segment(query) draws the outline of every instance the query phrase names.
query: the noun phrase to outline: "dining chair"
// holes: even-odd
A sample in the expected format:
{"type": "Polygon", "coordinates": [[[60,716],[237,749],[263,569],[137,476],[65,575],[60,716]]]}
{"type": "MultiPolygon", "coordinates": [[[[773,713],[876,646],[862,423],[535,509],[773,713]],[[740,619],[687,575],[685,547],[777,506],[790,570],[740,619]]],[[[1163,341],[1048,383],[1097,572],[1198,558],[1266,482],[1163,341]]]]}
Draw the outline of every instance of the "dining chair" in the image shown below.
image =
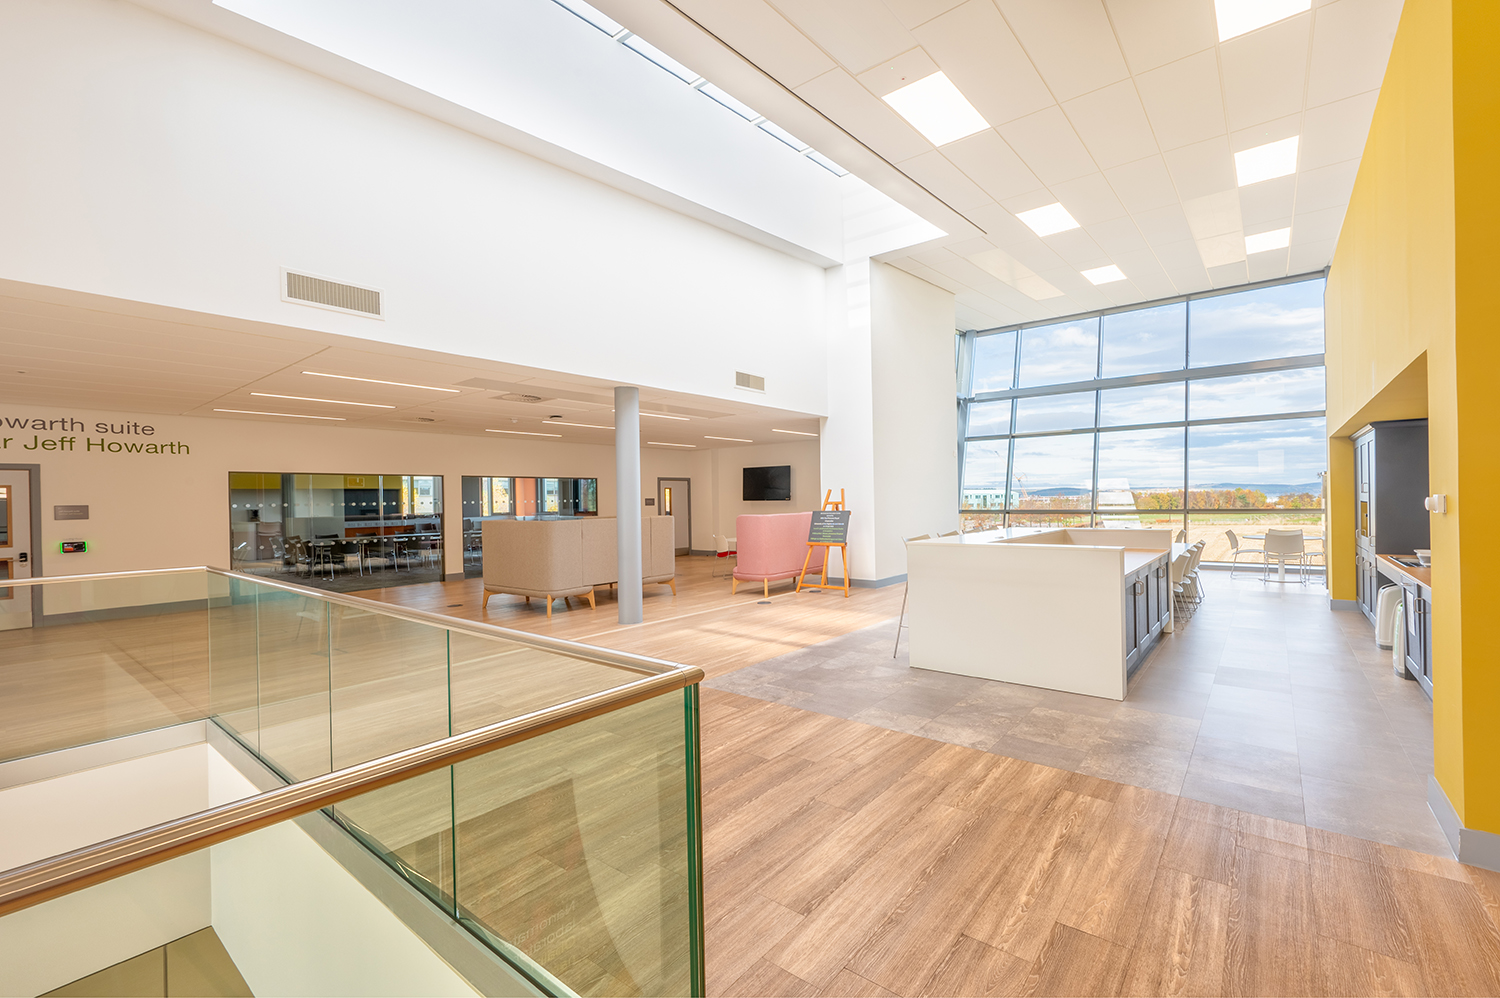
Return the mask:
{"type": "Polygon", "coordinates": [[[1286,563],[1295,558],[1299,571],[1299,582],[1306,585],[1305,545],[1301,528],[1269,528],[1266,533],[1263,558],[1263,581],[1268,581],[1269,567],[1273,560],[1277,563],[1282,575],[1284,575],[1286,563]]]}
{"type": "Polygon", "coordinates": [[[1233,530],[1226,529],[1226,534],[1230,544],[1232,565],[1231,572],[1231,580],[1234,576],[1234,567],[1237,563],[1238,557],[1243,554],[1265,554],[1261,548],[1243,547],[1233,530]]]}
{"type": "Polygon", "coordinates": [[[1186,573],[1191,560],[1191,553],[1185,550],[1172,559],[1170,564],[1169,577],[1174,600],[1174,613],[1179,611],[1186,617],[1191,615],[1193,607],[1187,596],[1187,588],[1186,573]]]}
{"type": "Polygon", "coordinates": [[[1200,604],[1205,597],[1205,590],[1199,566],[1205,545],[1205,541],[1199,541],[1187,550],[1188,562],[1184,570],[1184,594],[1192,603],[1194,607],[1200,604]]]}
{"type": "MultiPolygon", "coordinates": [[[[901,631],[904,626],[904,613],[906,608],[908,591],[907,590],[908,583],[904,585],[903,598],[893,650],[893,659],[897,657],[901,631]]],[[[931,535],[926,533],[903,538],[903,545],[907,546],[916,541],[929,539],[931,535]]]]}
{"type": "Polygon", "coordinates": [[[1186,543],[1187,539],[1187,532],[1185,528],[1178,531],[1176,537],[1176,543],[1186,543]]]}

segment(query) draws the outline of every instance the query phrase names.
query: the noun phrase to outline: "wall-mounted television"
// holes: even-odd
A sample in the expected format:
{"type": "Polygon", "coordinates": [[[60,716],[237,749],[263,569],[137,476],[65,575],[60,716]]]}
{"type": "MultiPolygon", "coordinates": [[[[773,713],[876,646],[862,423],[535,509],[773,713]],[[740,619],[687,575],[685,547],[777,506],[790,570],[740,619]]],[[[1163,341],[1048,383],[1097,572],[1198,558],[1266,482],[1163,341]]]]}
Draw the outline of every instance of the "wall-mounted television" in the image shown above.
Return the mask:
{"type": "Polygon", "coordinates": [[[743,501],[791,501],[791,467],[785,466],[749,467],[743,468],[743,501]]]}

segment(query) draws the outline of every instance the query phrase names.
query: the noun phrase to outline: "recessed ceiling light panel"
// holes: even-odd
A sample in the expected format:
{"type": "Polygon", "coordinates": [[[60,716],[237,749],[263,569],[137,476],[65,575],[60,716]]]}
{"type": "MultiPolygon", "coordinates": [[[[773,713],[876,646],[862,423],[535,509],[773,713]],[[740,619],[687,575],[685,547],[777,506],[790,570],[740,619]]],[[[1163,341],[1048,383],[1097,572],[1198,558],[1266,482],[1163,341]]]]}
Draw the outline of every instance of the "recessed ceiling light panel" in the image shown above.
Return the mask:
{"type": "Polygon", "coordinates": [[[1040,236],[1045,236],[1068,230],[1079,228],[1079,224],[1059,202],[1018,213],[1015,216],[1040,236]]]}
{"type": "Polygon", "coordinates": [[[887,103],[937,147],[976,133],[991,126],[943,72],[939,71],[884,96],[887,103]]]}
{"type": "Polygon", "coordinates": [[[1306,11],[1312,7],[1312,0],[1214,0],[1219,40],[1221,42],[1306,11]]]}
{"type": "Polygon", "coordinates": [[[458,389],[447,388],[389,381],[383,380],[339,375],[321,372],[301,371],[303,375],[380,384],[429,390],[451,393],[460,393],[458,389]]]}
{"type": "Polygon", "coordinates": [[[1095,285],[1101,285],[1118,281],[1124,280],[1125,276],[1116,265],[1109,265],[1104,267],[1082,271],[1082,275],[1095,285]]]}
{"type": "Polygon", "coordinates": [[[498,429],[486,429],[485,432],[494,432],[518,435],[526,435],[543,437],[560,438],[561,434],[535,432],[498,429]]]}
{"type": "Polygon", "coordinates": [[[1296,173],[1299,136],[1289,138],[1255,147],[1236,153],[1235,160],[1238,186],[1244,186],[1296,173]]]}
{"type": "Polygon", "coordinates": [[[1247,255],[1273,250],[1283,249],[1289,246],[1290,234],[1290,227],[1245,236],[1245,250],[1247,255]]]}
{"type": "Polygon", "coordinates": [[[773,428],[772,432],[813,437],[818,437],[817,433],[784,429],[773,428]]]}
{"type": "Polygon", "coordinates": [[[269,397],[289,400],[308,401],[323,403],[387,409],[397,408],[392,405],[365,403],[339,400],[331,400],[318,398],[291,396],[270,393],[251,392],[250,395],[260,397],[269,397]]]}
{"type": "Polygon", "coordinates": [[[691,448],[696,448],[696,445],[676,443],[667,442],[647,441],[647,445],[666,447],[691,448]]]}
{"type": "Polygon", "coordinates": [[[753,442],[753,440],[742,438],[733,438],[718,436],[705,435],[705,439],[733,442],[753,442]]]}
{"type": "Polygon", "coordinates": [[[341,421],[346,421],[345,417],[337,417],[258,411],[228,409],[224,408],[216,408],[212,411],[229,413],[262,415],[295,418],[341,421]]]}

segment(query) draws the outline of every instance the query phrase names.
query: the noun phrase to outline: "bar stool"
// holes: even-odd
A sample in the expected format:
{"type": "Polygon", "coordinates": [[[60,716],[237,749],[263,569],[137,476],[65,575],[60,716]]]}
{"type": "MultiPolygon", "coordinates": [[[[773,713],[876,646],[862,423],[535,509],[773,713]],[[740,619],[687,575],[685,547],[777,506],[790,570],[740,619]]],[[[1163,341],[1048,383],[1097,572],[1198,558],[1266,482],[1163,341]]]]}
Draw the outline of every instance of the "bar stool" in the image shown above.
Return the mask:
{"type": "MultiPolygon", "coordinates": [[[[907,600],[909,583],[904,583],[903,599],[893,651],[893,659],[898,656],[900,633],[904,626],[904,616],[907,600]]],[[[930,539],[931,535],[926,533],[903,538],[903,545],[907,547],[913,542],[930,539]]],[[[951,534],[939,535],[942,536],[951,536],[951,534]]]]}

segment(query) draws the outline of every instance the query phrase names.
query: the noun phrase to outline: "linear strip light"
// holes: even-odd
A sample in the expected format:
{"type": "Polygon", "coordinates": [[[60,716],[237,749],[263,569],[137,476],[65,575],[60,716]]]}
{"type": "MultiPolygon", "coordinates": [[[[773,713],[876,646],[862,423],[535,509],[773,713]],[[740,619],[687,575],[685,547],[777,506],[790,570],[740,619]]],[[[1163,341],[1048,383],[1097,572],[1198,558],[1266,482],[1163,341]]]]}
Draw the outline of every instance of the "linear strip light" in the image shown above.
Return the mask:
{"type": "Polygon", "coordinates": [[[387,409],[395,409],[394,405],[377,404],[294,396],[269,393],[251,392],[252,396],[315,402],[387,409]]]}
{"type": "Polygon", "coordinates": [[[389,381],[308,371],[301,371],[304,375],[372,383],[437,391],[449,393],[461,393],[458,389],[447,388],[389,381]]]}
{"type": "Polygon", "coordinates": [[[753,440],[742,438],[733,438],[718,436],[705,435],[704,439],[708,439],[733,442],[754,442],[753,440]]]}
{"type": "Polygon", "coordinates": [[[585,428],[598,429],[614,429],[614,427],[605,425],[595,424],[583,424],[558,420],[549,420],[545,420],[545,425],[556,425],[585,428]]]}
{"type": "Polygon", "coordinates": [[[784,429],[779,429],[773,428],[771,432],[800,435],[804,436],[817,437],[819,434],[809,432],[784,429]]]}
{"type": "Polygon", "coordinates": [[[560,438],[562,434],[543,433],[539,432],[521,431],[498,429],[486,429],[485,432],[494,432],[518,435],[527,435],[545,437],[560,438]]]}
{"type": "Polygon", "coordinates": [[[263,415],[296,418],[304,418],[325,420],[348,421],[343,417],[334,417],[313,415],[241,410],[216,408],[212,411],[230,413],[263,415]]]}
{"type": "Polygon", "coordinates": [[[668,447],[689,448],[695,448],[696,445],[676,443],[651,441],[647,441],[648,445],[668,447]]]}
{"type": "MultiPolygon", "coordinates": [[[[685,416],[662,414],[643,411],[639,411],[638,415],[656,418],[661,418],[683,421],[687,421],[691,418],[685,416]]],[[[610,411],[614,412],[617,411],[613,409],[610,411]]]]}

